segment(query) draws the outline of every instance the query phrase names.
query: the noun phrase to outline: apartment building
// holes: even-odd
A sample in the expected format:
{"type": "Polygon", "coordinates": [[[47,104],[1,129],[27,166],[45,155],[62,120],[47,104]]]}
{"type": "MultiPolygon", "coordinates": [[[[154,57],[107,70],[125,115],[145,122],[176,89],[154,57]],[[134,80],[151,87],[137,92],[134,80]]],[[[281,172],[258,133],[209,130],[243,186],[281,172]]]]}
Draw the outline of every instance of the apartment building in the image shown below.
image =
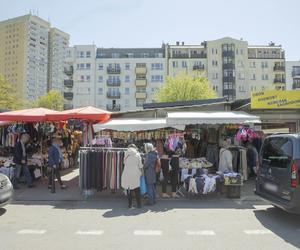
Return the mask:
{"type": "Polygon", "coordinates": [[[198,45],[187,45],[182,42],[174,44],[164,44],[159,48],[133,48],[129,49],[115,48],[98,48],[94,45],[83,45],[75,46],[69,49],[70,61],[74,71],[73,77],[74,81],[73,94],[68,91],[65,95],[71,98],[70,105],[77,107],[92,105],[112,111],[121,111],[141,108],[144,103],[153,102],[155,91],[164,83],[167,76],[175,76],[180,73],[185,73],[195,76],[203,75],[208,78],[213,88],[219,97],[225,96],[230,100],[249,98],[252,91],[259,91],[267,89],[285,89],[285,56],[282,47],[273,43],[261,46],[249,45],[247,41],[226,37],[221,39],[210,41],[205,41],[198,45]]]}
{"type": "Polygon", "coordinates": [[[72,65],[74,69],[73,77],[74,81],[73,94],[74,94],[73,107],[79,107],[89,105],[93,105],[111,111],[131,110],[141,108],[145,102],[152,102],[157,88],[163,84],[166,73],[166,62],[163,48],[129,48],[125,49],[119,48],[115,49],[97,48],[93,45],[87,45],[85,46],[75,46],[70,49],[70,56],[73,61],[72,65]]]}
{"type": "Polygon", "coordinates": [[[300,89],[300,60],[298,61],[287,61],[286,64],[286,77],[287,89],[291,90],[294,89],[300,89]]]}
{"type": "Polygon", "coordinates": [[[58,72],[62,66],[60,56],[57,56],[56,51],[60,50],[60,46],[64,46],[66,51],[69,43],[61,42],[56,44],[56,34],[59,31],[50,27],[50,23],[37,16],[29,14],[0,22],[0,73],[4,75],[9,82],[16,85],[18,97],[24,100],[33,101],[42,95],[46,94],[48,90],[52,88],[52,81],[57,89],[62,89],[59,85],[58,78],[61,80],[60,85],[63,86],[63,80],[64,76],[58,72]],[[49,66],[49,60],[51,63],[49,66]]]}
{"type": "Polygon", "coordinates": [[[178,42],[174,45],[170,45],[166,46],[166,53],[168,56],[168,75],[175,76],[181,72],[186,72],[189,74],[202,74],[208,78],[213,88],[219,97],[226,96],[229,100],[249,98],[251,91],[257,91],[267,89],[285,89],[285,58],[283,49],[279,46],[272,43],[265,46],[256,46],[248,45],[248,41],[239,40],[228,37],[216,40],[204,42],[199,45],[187,45],[178,42]]]}

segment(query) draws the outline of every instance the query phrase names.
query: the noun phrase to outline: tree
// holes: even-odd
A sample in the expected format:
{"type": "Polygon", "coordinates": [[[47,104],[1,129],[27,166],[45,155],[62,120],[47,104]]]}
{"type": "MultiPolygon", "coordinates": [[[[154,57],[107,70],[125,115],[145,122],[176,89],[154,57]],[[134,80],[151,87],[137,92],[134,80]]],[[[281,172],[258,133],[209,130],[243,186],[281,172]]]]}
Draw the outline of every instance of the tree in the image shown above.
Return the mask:
{"type": "Polygon", "coordinates": [[[17,98],[17,90],[16,86],[9,82],[8,82],[4,76],[0,74],[0,109],[4,109],[4,110],[8,109],[9,110],[13,110],[18,108],[22,105],[21,104],[20,98],[17,98]]]}
{"type": "Polygon", "coordinates": [[[166,82],[157,92],[155,97],[155,101],[160,102],[167,102],[184,101],[195,100],[215,98],[216,94],[210,85],[208,79],[202,76],[192,76],[185,74],[180,74],[175,77],[167,77],[166,82]]]}
{"type": "Polygon", "coordinates": [[[64,99],[62,95],[59,91],[53,90],[51,90],[46,94],[42,96],[40,96],[34,104],[34,107],[41,107],[55,110],[59,111],[63,110],[64,99]]]}

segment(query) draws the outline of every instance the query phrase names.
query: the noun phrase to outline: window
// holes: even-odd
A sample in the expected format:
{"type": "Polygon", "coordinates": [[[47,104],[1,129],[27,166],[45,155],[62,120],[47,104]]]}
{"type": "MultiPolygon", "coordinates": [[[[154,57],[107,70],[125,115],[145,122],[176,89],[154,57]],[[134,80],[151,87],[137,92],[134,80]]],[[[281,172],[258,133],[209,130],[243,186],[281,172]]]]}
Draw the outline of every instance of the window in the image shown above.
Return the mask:
{"type": "Polygon", "coordinates": [[[130,82],[130,76],[128,75],[125,76],[125,81],[126,83],[130,82]]]}
{"type": "Polygon", "coordinates": [[[214,85],[213,88],[214,91],[218,92],[218,86],[214,85]]]}
{"type": "Polygon", "coordinates": [[[244,52],[242,48],[240,51],[241,56],[242,54],[243,56],[243,52],[244,52]]]}
{"type": "Polygon", "coordinates": [[[99,76],[98,78],[98,82],[101,83],[103,83],[103,76],[99,76]]]}
{"type": "Polygon", "coordinates": [[[239,73],[239,78],[240,80],[244,80],[245,78],[245,74],[243,73],[239,73]]]}
{"type": "Polygon", "coordinates": [[[255,62],[251,62],[250,67],[252,68],[256,68],[256,63],[255,62]]]}
{"type": "Polygon", "coordinates": [[[244,65],[243,61],[239,60],[238,63],[239,68],[240,67],[244,67],[244,65]]]}
{"type": "Polygon", "coordinates": [[[130,105],[130,100],[129,99],[125,99],[125,107],[127,107],[127,109],[130,105]]]}
{"type": "Polygon", "coordinates": [[[163,64],[161,63],[152,63],[151,66],[151,70],[163,70],[163,64]]]}
{"type": "Polygon", "coordinates": [[[178,68],[178,61],[174,61],[172,62],[173,68],[178,68]]]}
{"type": "Polygon", "coordinates": [[[212,78],[214,79],[218,79],[218,73],[213,73],[212,78]]]}
{"type": "Polygon", "coordinates": [[[79,56],[80,58],[84,58],[84,52],[82,51],[80,51],[79,56]]]}
{"type": "Polygon", "coordinates": [[[84,69],[85,66],[82,62],[80,65],[80,69],[84,69]]]}
{"type": "Polygon", "coordinates": [[[212,54],[214,54],[214,48],[212,48],[212,54]]]}
{"type": "Polygon", "coordinates": [[[80,77],[80,81],[83,82],[84,82],[85,77],[83,76],[85,75],[81,75],[80,77]]]}
{"type": "Polygon", "coordinates": [[[130,63],[126,63],[125,66],[125,70],[130,70],[130,63]]]}
{"type": "Polygon", "coordinates": [[[86,81],[89,82],[90,82],[90,75],[86,75],[86,81]]]}
{"type": "Polygon", "coordinates": [[[91,69],[91,64],[89,63],[86,64],[86,69],[89,70],[91,69]]]}
{"type": "Polygon", "coordinates": [[[268,74],[263,74],[262,76],[262,80],[268,80],[268,74]]]}
{"type": "Polygon", "coordinates": [[[268,62],[262,62],[261,64],[262,68],[268,68],[268,62]]]}
{"type": "Polygon", "coordinates": [[[251,80],[256,80],[256,75],[254,74],[252,74],[252,76],[251,80]]]}
{"type": "Polygon", "coordinates": [[[130,93],[130,88],[125,88],[125,95],[129,95],[130,93]]]}
{"type": "Polygon", "coordinates": [[[212,66],[218,66],[218,61],[212,60],[212,66]]]}
{"type": "Polygon", "coordinates": [[[90,58],[91,57],[91,53],[92,52],[88,51],[86,53],[86,58],[90,58]]]}
{"type": "Polygon", "coordinates": [[[119,53],[112,53],[112,58],[119,58],[119,53]]]}
{"type": "Polygon", "coordinates": [[[98,65],[98,70],[103,70],[103,64],[101,63],[99,64],[98,65]]]}
{"type": "Polygon", "coordinates": [[[136,106],[139,107],[143,107],[144,102],[145,104],[145,99],[136,99],[136,106]]]}
{"type": "Polygon", "coordinates": [[[163,82],[163,76],[161,75],[152,75],[151,78],[151,82],[163,82]]]}
{"type": "Polygon", "coordinates": [[[182,66],[183,68],[187,68],[187,62],[186,61],[182,61],[182,66]]]}
{"type": "Polygon", "coordinates": [[[98,95],[103,95],[103,88],[98,88],[98,95]]]}
{"type": "Polygon", "coordinates": [[[293,147],[292,143],[289,139],[282,137],[275,137],[277,138],[272,138],[266,139],[263,146],[262,153],[263,166],[268,165],[266,166],[277,168],[288,168],[291,162],[292,157],[293,153],[293,147]]]}

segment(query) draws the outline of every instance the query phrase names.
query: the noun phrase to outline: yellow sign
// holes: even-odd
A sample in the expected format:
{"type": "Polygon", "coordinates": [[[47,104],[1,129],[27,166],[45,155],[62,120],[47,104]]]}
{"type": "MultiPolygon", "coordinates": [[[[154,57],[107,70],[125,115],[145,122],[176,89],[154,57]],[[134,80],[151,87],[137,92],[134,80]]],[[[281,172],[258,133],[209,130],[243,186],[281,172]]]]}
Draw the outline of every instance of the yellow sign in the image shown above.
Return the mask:
{"type": "Polygon", "coordinates": [[[251,95],[251,109],[300,109],[300,91],[298,90],[284,91],[278,90],[268,90],[270,91],[252,92],[251,95]]]}

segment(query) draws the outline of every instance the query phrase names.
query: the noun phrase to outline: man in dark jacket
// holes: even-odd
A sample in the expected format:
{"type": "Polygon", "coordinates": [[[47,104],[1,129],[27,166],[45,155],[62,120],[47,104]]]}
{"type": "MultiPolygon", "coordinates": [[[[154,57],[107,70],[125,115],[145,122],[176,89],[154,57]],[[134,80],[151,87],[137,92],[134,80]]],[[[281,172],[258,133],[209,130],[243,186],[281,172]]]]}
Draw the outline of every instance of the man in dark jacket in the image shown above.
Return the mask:
{"type": "Polygon", "coordinates": [[[48,165],[51,171],[48,178],[48,188],[52,190],[50,191],[53,193],[55,193],[55,175],[62,189],[66,188],[66,185],[64,185],[61,179],[60,173],[59,170],[60,165],[63,159],[63,156],[60,149],[60,145],[62,144],[60,138],[56,137],[57,138],[54,138],[51,146],[49,147],[48,152],[48,165]]]}
{"type": "Polygon", "coordinates": [[[20,140],[18,140],[15,146],[14,151],[14,156],[13,161],[16,165],[15,169],[15,173],[13,184],[15,189],[19,189],[17,185],[22,171],[23,171],[24,177],[25,175],[26,182],[29,188],[34,187],[32,184],[32,178],[29,169],[27,165],[27,158],[26,145],[29,141],[31,137],[27,134],[22,134],[20,140]]]}

